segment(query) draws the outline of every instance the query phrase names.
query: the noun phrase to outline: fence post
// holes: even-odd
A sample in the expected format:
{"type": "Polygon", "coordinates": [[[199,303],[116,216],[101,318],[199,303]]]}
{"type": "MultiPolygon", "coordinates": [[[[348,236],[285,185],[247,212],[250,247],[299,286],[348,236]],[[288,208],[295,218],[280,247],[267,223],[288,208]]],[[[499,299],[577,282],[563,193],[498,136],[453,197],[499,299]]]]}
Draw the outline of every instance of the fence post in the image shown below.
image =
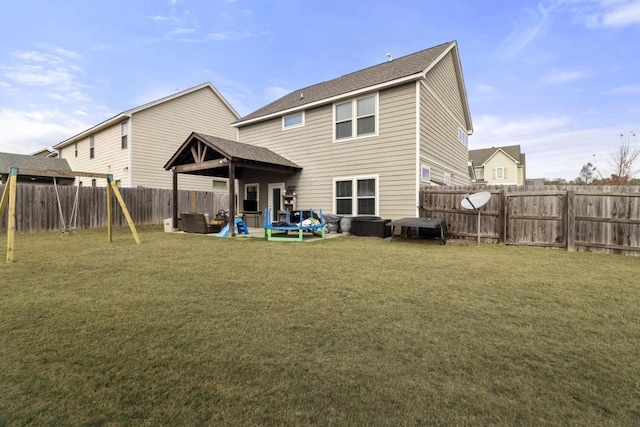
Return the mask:
{"type": "Polygon", "coordinates": [[[498,231],[499,239],[498,239],[500,243],[505,243],[506,239],[506,193],[504,189],[499,189],[499,210],[498,225],[499,229],[498,231]]]}
{"type": "Polygon", "coordinates": [[[567,190],[566,197],[566,234],[567,232],[566,239],[567,251],[575,251],[575,212],[574,208],[575,204],[575,193],[573,189],[567,190]]]}

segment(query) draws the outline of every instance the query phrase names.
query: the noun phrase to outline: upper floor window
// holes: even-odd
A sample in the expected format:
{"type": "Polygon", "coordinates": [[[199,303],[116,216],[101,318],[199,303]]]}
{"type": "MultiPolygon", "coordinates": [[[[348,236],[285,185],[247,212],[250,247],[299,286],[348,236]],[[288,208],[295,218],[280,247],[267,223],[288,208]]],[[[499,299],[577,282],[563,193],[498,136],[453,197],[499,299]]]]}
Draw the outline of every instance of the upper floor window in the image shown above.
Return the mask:
{"type": "Polygon", "coordinates": [[[335,130],[334,134],[335,140],[344,140],[373,135],[377,134],[377,95],[373,95],[334,105],[334,124],[335,130]]]}
{"type": "Polygon", "coordinates": [[[466,146],[468,146],[468,137],[467,133],[460,128],[458,128],[458,140],[466,146]]]}
{"type": "Polygon", "coordinates": [[[78,157],[78,144],[76,141],[74,144],[74,149],[75,157],[78,157]]]}
{"type": "Polygon", "coordinates": [[[128,146],[128,122],[123,122],[121,125],[121,149],[126,149],[128,146]]]}
{"type": "Polygon", "coordinates": [[[499,167],[495,169],[496,175],[495,179],[505,179],[505,170],[503,167],[499,167]]]}
{"type": "Polygon", "coordinates": [[[93,159],[95,155],[94,138],[94,136],[90,136],[89,141],[89,155],[90,159],[93,159]]]}
{"type": "Polygon", "coordinates": [[[298,127],[304,126],[304,112],[298,113],[283,117],[282,126],[283,130],[298,127]]]}

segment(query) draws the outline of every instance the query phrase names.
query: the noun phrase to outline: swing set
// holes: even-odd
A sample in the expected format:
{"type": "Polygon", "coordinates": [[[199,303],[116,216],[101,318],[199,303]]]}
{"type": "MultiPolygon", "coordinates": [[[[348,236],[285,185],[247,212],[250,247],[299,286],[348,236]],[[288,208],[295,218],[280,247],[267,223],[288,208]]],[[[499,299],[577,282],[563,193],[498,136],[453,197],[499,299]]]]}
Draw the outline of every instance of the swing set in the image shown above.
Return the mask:
{"type": "MultiPolygon", "coordinates": [[[[66,176],[73,177],[77,176],[107,179],[106,193],[107,215],[107,238],[109,242],[113,241],[113,208],[112,193],[119,204],[126,219],[132,234],[137,244],[141,244],[140,238],[121,194],[111,174],[103,174],[73,171],[45,170],[11,167],[8,179],[0,200],[0,218],[3,214],[8,205],[7,244],[7,264],[14,261],[14,246],[16,219],[16,200],[17,178],[18,174],[66,176]]],[[[73,234],[77,223],[78,201],[78,194],[79,188],[77,189],[71,216],[68,225],[64,216],[61,205],[56,181],[54,177],[54,184],[62,227],[63,235],[73,234]]]]}

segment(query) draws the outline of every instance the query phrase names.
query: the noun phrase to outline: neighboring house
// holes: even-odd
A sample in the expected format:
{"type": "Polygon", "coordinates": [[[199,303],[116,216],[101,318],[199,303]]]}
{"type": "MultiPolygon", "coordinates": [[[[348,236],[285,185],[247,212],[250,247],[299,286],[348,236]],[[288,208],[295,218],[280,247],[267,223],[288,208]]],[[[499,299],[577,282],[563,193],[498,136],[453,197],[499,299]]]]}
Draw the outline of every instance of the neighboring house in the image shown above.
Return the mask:
{"type": "MultiPolygon", "coordinates": [[[[239,175],[239,199],[256,199],[259,209],[270,208],[281,210],[289,201],[297,208],[322,208],[324,212],[345,215],[375,215],[387,218],[414,217],[419,215],[420,187],[435,185],[470,185],[468,165],[468,137],[473,131],[457,43],[449,42],[422,51],[295,91],[235,122],[240,142],[268,149],[302,168],[291,174],[248,168],[239,175]],[[281,197],[295,190],[295,202],[281,197]]],[[[164,167],[173,167],[179,153],[164,167]]]]}
{"type": "Polygon", "coordinates": [[[524,185],[526,181],[526,172],[525,153],[521,152],[520,145],[512,145],[513,146],[496,147],[474,150],[469,150],[469,158],[475,178],[472,182],[480,183],[506,185],[524,185]]]}
{"type": "MultiPolygon", "coordinates": [[[[172,188],[172,174],[164,170],[163,166],[185,139],[194,131],[218,135],[222,137],[236,139],[238,131],[230,125],[240,117],[212,84],[208,82],[123,112],[54,146],[60,157],[66,159],[74,171],[111,174],[118,185],[124,187],[172,188]]],[[[200,176],[189,176],[179,182],[182,189],[211,191],[221,184],[226,192],[226,182],[200,176]]],[[[78,178],[78,182],[84,185],[106,186],[106,179],[78,178]]]]}
{"type": "Polygon", "coordinates": [[[31,156],[48,157],[56,157],[52,154],[54,154],[54,152],[46,148],[43,149],[38,151],[31,154],[31,156]]]}
{"type": "Polygon", "coordinates": [[[55,176],[57,184],[68,185],[73,184],[74,179],[56,174],[51,171],[72,171],[67,161],[63,159],[33,155],[25,155],[9,153],[0,153],[0,180],[2,184],[6,183],[12,166],[18,168],[17,182],[41,184],[53,184],[55,176]],[[20,172],[20,168],[40,171],[41,172],[25,174],[20,172]]]}

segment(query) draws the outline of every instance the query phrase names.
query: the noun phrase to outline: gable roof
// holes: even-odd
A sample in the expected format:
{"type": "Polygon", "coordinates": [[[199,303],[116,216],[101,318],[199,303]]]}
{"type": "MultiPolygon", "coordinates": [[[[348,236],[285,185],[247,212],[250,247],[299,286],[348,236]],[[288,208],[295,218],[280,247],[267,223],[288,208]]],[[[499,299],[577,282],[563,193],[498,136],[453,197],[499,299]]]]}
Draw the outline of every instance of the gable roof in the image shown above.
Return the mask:
{"type": "Polygon", "coordinates": [[[194,92],[204,88],[210,88],[214,93],[233,114],[235,117],[240,118],[239,114],[234,109],[210,82],[206,82],[199,85],[150,102],[134,108],[127,110],[108,119],[71,137],[66,140],[54,145],[54,149],[62,148],[101,130],[128,119],[134,114],[180,97],[194,92]]]}
{"type": "Polygon", "coordinates": [[[245,116],[233,125],[240,126],[315,106],[332,102],[338,99],[364,92],[391,86],[423,78],[430,69],[451,50],[455,51],[455,61],[459,76],[458,83],[464,98],[463,103],[470,129],[471,127],[470,117],[457,49],[456,41],[451,41],[402,57],[354,72],[334,79],[297,90],[245,116]]]}
{"type": "MultiPolygon", "coordinates": [[[[241,162],[244,167],[258,166],[272,166],[286,170],[300,170],[302,167],[272,151],[267,148],[239,142],[200,133],[192,132],[191,134],[174,154],[170,160],[164,165],[166,171],[176,166],[194,163],[193,155],[190,149],[190,145],[197,139],[213,150],[202,160],[205,161],[220,159],[213,153],[217,153],[224,158],[230,161],[241,162]]],[[[191,173],[207,175],[202,169],[191,173]]],[[[226,176],[226,170],[221,174],[216,174],[216,176],[226,176]]]]}
{"type": "Polygon", "coordinates": [[[525,165],[525,154],[521,152],[520,145],[513,145],[511,146],[495,147],[473,150],[469,150],[469,158],[475,166],[479,166],[485,163],[498,152],[501,151],[515,162],[521,165],[525,165]]]}
{"type": "Polygon", "coordinates": [[[6,174],[10,173],[10,168],[13,167],[29,169],[35,169],[42,170],[43,172],[37,176],[57,176],[50,173],[43,173],[46,171],[56,170],[71,171],[71,169],[66,159],[38,156],[9,153],[0,153],[0,174],[6,174]]]}

